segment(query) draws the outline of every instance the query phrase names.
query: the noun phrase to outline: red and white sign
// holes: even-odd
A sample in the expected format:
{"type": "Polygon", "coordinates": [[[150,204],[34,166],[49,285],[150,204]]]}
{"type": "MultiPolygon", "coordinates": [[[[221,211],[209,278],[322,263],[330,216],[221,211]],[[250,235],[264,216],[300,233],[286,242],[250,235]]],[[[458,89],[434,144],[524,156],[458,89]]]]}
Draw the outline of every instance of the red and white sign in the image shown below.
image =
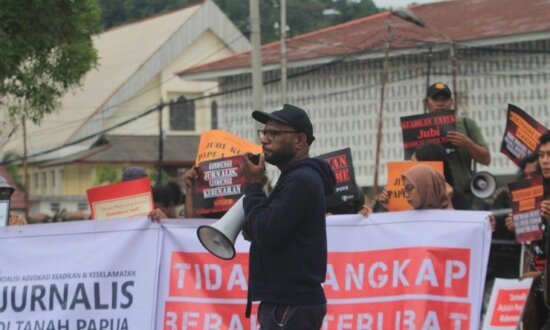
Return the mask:
{"type": "Polygon", "coordinates": [[[506,279],[496,278],[493,287],[488,309],[484,320],[483,329],[491,330],[504,329],[512,330],[516,329],[521,318],[532,283],[533,278],[527,278],[520,281],[516,279],[506,279]]]}
{"type": "Polygon", "coordinates": [[[141,178],[141,179],[111,184],[92,188],[87,190],[87,196],[92,214],[92,219],[107,219],[122,218],[143,215],[147,215],[153,208],[153,204],[152,191],[149,178],[141,178]]]}
{"type": "MultiPolygon", "coordinates": [[[[322,329],[478,329],[482,295],[490,243],[490,230],[486,212],[458,211],[408,211],[375,214],[368,218],[357,215],[332,216],[327,219],[328,257],[327,277],[324,287],[328,300],[328,309],[322,329]]],[[[247,293],[248,255],[249,244],[239,236],[235,244],[237,252],[236,259],[224,261],[213,256],[204,250],[196,238],[197,224],[204,224],[206,220],[189,220],[184,223],[171,221],[164,223],[165,231],[159,291],[158,329],[174,330],[185,329],[257,329],[256,303],[250,320],[244,317],[247,293]]]]}

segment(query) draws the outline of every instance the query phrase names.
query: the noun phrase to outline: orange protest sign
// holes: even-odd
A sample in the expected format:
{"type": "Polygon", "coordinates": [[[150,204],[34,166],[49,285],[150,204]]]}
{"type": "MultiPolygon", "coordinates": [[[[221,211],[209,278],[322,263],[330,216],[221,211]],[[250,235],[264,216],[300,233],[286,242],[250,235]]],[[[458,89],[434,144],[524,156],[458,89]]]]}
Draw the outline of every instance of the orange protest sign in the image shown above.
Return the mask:
{"type": "Polygon", "coordinates": [[[401,176],[403,172],[416,165],[420,164],[424,164],[432,167],[436,170],[443,174],[443,162],[439,161],[413,162],[411,161],[404,161],[400,162],[387,162],[387,170],[388,176],[387,187],[389,194],[388,211],[394,211],[409,210],[411,208],[407,201],[405,195],[404,186],[401,176]]]}
{"type": "Polygon", "coordinates": [[[121,218],[142,215],[147,215],[153,208],[153,201],[150,181],[147,177],[141,179],[95,187],[87,190],[87,194],[88,200],[92,214],[92,219],[102,219],[121,218]]]}
{"type": "Polygon", "coordinates": [[[261,153],[262,151],[261,145],[256,145],[229,132],[221,130],[210,130],[201,134],[197,155],[195,163],[199,164],[205,161],[244,154],[246,152],[257,153],[261,153]]]}

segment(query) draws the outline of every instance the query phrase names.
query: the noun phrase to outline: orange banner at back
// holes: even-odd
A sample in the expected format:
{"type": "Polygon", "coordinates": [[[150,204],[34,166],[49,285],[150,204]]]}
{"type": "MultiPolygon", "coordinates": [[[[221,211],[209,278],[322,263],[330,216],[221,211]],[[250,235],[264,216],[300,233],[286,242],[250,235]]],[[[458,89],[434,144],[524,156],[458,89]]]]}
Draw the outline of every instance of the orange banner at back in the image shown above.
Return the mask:
{"type": "Polygon", "coordinates": [[[387,162],[387,170],[388,176],[387,186],[390,196],[388,206],[388,211],[399,211],[412,209],[411,208],[407,201],[405,196],[404,185],[401,176],[403,172],[416,165],[420,164],[424,164],[432,167],[436,170],[443,174],[443,162],[438,161],[422,162],[403,161],[401,162],[387,162]]]}
{"type": "Polygon", "coordinates": [[[218,159],[226,157],[234,156],[243,154],[247,152],[256,153],[261,153],[262,151],[261,145],[256,145],[229,132],[221,130],[210,130],[201,134],[197,155],[195,163],[198,164],[205,161],[218,159]]]}

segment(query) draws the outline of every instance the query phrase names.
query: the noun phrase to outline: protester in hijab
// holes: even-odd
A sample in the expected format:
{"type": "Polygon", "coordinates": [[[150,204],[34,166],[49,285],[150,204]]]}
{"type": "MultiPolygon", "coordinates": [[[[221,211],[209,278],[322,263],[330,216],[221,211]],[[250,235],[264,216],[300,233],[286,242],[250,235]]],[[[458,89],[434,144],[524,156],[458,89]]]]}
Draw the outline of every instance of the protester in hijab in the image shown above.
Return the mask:
{"type": "Polygon", "coordinates": [[[447,193],[445,180],[443,175],[428,165],[420,164],[410,168],[402,174],[402,176],[406,198],[408,203],[416,210],[427,209],[453,209],[451,202],[447,193]]]}
{"type": "Polygon", "coordinates": [[[447,154],[445,149],[442,145],[429,143],[430,144],[423,144],[417,148],[411,158],[414,161],[439,161],[443,163],[443,171],[446,183],[446,190],[452,203],[454,209],[461,210],[468,210],[470,207],[468,200],[464,194],[460,189],[455,187],[453,174],[449,163],[447,154]]]}

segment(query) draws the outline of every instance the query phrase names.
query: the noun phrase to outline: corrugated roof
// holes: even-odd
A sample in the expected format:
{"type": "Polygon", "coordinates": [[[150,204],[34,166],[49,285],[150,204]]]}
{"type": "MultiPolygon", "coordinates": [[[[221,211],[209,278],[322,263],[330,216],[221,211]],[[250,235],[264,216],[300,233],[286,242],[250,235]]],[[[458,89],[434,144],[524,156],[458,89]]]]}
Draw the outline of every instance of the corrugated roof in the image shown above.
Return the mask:
{"type": "MultiPolygon", "coordinates": [[[[158,161],[158,136],[111,135],[106,135],[98,139],[90,149],[65,157],[44,163],[40,167],[60,166],[58,165],[73,163],[118,163],[122,162],[137,163],[153,163],[158,161]]],[[[165,164],[193,164],[195,160],[197,150],[200,138],[199,136],[167,136],[164,142],[164,149],[163,160],[165,164]]]]}
{"type": "MultiPolygon", "coordinates": [[[[409,8],[419,17],[436,30],[458,42],[463,42],[482,39],[502,37],[550,31],[550,0],[456,0],[415,6],[409,8]]],[[[295,37],[287,41],[288,54],[287,59],[291,62],[380,51],[384,48],[387,31],[386,22],[390,12],[383,12],[377,14],[295,37]]],[[[444,39],[428,29],[417,26],[392,16],[393,37],[392,48],[408,48],[426,42],[444,43],[444,39]]],[[[246,51],[223,59],[185,70],[179,73],[183,76],[212,71],[232,70],[250,67],[251,51],[246,51]]],[[[280,43],[276,42],[262,46],[262,65],[267,65],[280,63],[280,43]]]]}

